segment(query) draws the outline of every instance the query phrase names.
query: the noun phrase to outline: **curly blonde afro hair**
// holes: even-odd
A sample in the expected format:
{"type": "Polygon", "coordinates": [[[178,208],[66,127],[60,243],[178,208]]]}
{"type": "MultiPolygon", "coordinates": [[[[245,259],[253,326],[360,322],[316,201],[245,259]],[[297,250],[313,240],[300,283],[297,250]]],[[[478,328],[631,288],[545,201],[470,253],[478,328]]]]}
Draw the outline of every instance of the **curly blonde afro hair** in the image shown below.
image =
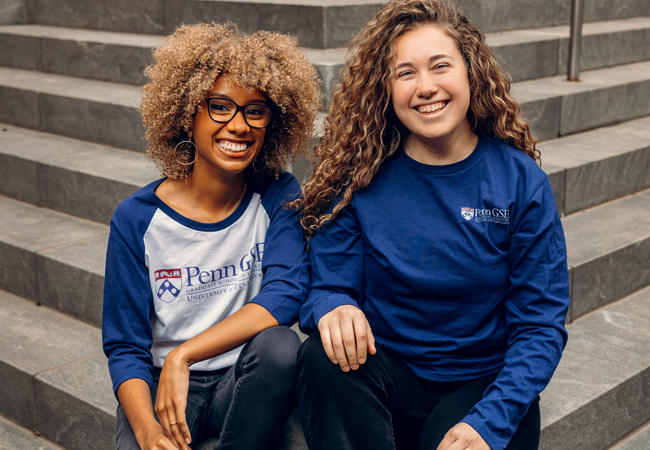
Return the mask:
{"type": "Polygon", "coordinates": [[[213,23],[181,27],[164,39],[161,45],[152,52],[154,61],[144,72],[151,81],[143,87],[140,107],[148,141],[147,156],[155,162],[163,176],[178,179],[186,178],[191,172],[193,166],[178,164],[173,151],[180,142],[188,139],[188,132],[198,108],[221,74],[228,74],[230,80],[243,88],[258,89],[266,94],[272,104],[273,118],[267,129],[264,144],[255,164],[260,173],[247,167],[246,175],[249,182],[258,182],[272,176],[277,176],[294,157],[305,151],[310,138],[314,133],[314,122],[320,102],[320,81],[315,69],[298,49],[296,40],[287,36],[263,31],[250,35],[239,32],[234,25],[213,23]]]}

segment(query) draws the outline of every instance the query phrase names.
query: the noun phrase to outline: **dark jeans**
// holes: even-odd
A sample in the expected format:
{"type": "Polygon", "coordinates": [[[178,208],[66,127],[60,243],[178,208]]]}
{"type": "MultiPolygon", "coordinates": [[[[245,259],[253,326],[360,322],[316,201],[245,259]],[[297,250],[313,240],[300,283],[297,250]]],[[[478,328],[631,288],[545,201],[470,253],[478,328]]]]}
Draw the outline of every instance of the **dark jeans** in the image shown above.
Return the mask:
{"type": "MultiPolygon", "coordinates": [[[[296,354],[301,342],[294,330],[282,327],[274,327],[263,331],[245,345],[235,365],[227,369],[207,373],[191,372],[186,417],[192,437],[192,446],[200,440],[212,436],[220,436],[216,449],[266,449],[281,431],[295,403],[295,370],[296,354]]],[[[122,409],[119,405],[117,412],[116,441],[117,450],[139,450],[133,431],[122,409]]],[[[155,403],[160,371],[155,370],[152,399],[155,403]]]]}
{"type": "MultiPolygon", "coordinates": [[[[473,406],[480,401],[485,390],[495,379],[495,375],[468,381],[452,382],[434,382],[417,378],[409,368],[396,358],[378,349],[358,370],[345,373],[328,359],[323,349],[319,333],[313,333],[298,352],[298,366],[297,392],[301,419],[306,439],[310,450],[343,450],[347,449],[390,450],[436,450],[446,433],[467,415],[473,406]]],[[[538,399],[535,399],[506,450],[537,450],[539,441],[540,423],[538,399]]]]}

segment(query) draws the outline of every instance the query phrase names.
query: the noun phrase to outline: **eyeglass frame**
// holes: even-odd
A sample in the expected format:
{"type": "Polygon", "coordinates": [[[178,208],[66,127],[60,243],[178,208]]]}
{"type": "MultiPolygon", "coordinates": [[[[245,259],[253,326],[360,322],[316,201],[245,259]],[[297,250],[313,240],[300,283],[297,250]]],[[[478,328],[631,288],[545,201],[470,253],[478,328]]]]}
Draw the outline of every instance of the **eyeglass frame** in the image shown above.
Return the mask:
{"type": "Polygon", "coordinates": [[[256,129],[263,129],[267,128],[273,118],[274,112],[273,108],[267,104],[250,104],[242,106],[237,103],[229,98],[222,97],[218,96],[213,96],[205,99],[207,110],[208,115],[214,122],[226,124],[233,120],[241,110],[245,123],[251,128],[256,129]],[[216,120],[211,114],[209,104],[211,100],[224,100],[233,103],[236,107],[235,112],[229,120],[225,121],[216,120]],[[262,106],[268,109],[270,114],[269,120],[267,124],[263,127],[259,127],[253,126],[248,123],[246,116],[246,108],[255,106],[262,106]]]}

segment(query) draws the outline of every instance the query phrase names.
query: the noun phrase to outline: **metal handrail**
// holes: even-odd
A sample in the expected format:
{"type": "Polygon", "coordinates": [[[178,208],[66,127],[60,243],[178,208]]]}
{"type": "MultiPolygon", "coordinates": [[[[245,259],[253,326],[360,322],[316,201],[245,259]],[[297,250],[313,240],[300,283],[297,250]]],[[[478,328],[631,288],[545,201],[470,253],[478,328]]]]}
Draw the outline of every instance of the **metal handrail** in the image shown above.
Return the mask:
{"type": "Polygon", "coordinates": [[[582,28],[584,13],[584,0],[572,0],[569,47],[568,56],[568,72],[567,77],[568,81],[579,81],[580,69],[580,63],[582,43],[582,28]]]}

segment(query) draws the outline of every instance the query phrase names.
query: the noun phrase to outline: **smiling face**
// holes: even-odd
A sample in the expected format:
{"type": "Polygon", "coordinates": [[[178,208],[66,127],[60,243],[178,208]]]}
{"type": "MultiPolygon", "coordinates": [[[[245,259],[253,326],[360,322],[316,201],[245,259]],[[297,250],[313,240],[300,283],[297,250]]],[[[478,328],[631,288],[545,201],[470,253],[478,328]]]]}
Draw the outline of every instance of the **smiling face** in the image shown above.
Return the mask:
{"type": "MultiPolygon", "coordinates": [[[[246,122],[241,109],[228,123],[221,123],[213,121],[208,112],[207,101],[202,101],[201,110],[196,113],[191,130],[199,154],[193,168],[194,176],[205,173],[220,177],[238,176],[252,163],[260,151],[263,145],[266,129],[251,128],[246,122]]],[[[221,75],[206,98],[219,98],[229,100],[243,107],[250,105],[268,105],[268,100],[266,95],[258,89],[250,90],[244,90],[229,79],[228,75],[221,75]]]]}
{"type": "Polygon", "coordinates": [[[463,159],[470,154],[477,142],[477,136],[472,132],[467,116],[470,100],[470,87],[464,59],[455,41],[437,25],[427,24],[406,32],[396,40],[396,53],[392,61],[394,72],[391,82],[393,107],[399,120],[411,133],[406,143],[409,154],[418,161],[431,164],[447,164],[463,159]]]}

